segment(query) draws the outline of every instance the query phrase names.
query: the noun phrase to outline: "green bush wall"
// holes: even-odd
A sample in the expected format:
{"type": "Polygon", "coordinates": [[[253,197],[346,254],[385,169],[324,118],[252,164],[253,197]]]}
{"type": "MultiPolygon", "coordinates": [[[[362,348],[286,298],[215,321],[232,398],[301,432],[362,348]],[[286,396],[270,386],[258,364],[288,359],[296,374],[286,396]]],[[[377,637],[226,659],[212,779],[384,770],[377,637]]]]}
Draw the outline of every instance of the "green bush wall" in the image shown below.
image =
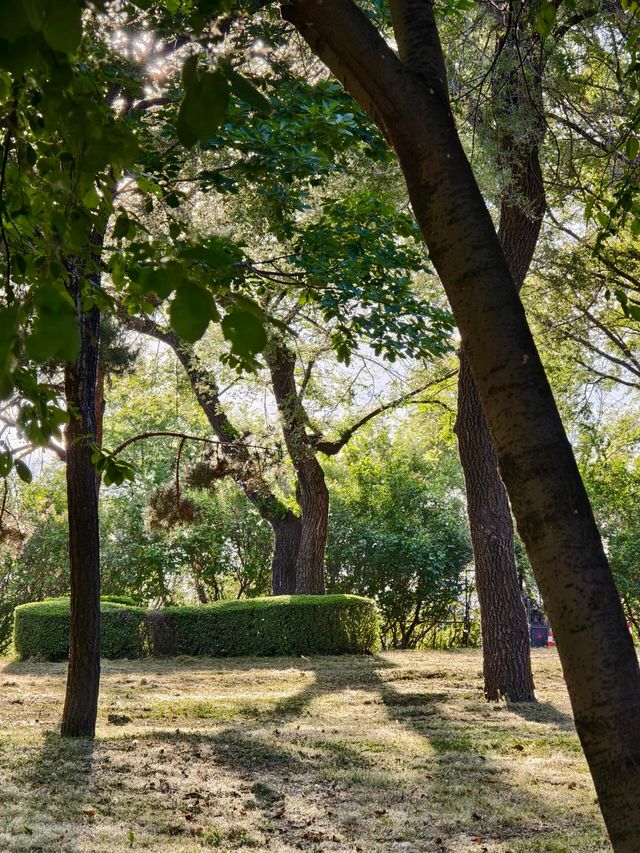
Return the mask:
{"type": "MultiPolygon", "coordinates": [[[[38,657],[47,660],[60,660],[69,657],[69,625],[70,607],[68,598],[58,598],[19,606],[15,609],[14,626],[14,646],[16,654],[22,658],[38,657]]],[[[136,658],[142,656],[145,633],[143,627],[146,613],[144,609],[101,600],[101,613],[102,656],[106,658],[136,658]]]]}
{"type": "MultiPolygon", "coordinates": [[[[196,656],[259,656],[317,654],[324,655],[374,652],[379,646],[380,625],[375,603],[369,599],[350,595],[287,596],[218,602],[204,606],[172,607],[159,611],[149,611],[105,601],[101,605],[103,658],[134,658],[149,654],[159,656],[189,655],[196,656]]],[[[53,599],[16,608],[14,644],[16,652],[21,658],[36,657],[52,660],[65,658],[68,654],[69,599],[53,599]]]]}

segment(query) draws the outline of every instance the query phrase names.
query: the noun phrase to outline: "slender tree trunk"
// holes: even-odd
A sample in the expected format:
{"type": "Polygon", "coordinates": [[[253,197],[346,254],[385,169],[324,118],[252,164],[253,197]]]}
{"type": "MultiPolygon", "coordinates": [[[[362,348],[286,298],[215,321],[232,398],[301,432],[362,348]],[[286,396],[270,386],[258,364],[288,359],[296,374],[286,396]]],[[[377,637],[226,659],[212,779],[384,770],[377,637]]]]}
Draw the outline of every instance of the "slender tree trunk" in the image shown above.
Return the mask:
{"type": "Polygon", "coordinates": [[[99,340],[99,311],[93,307],[88,313],[82,310],[80,286],[76,279],[74,292],[81,335],[81,347],[76,363],[65,368],[65,390],[70,419],[66,429],[66,472],[68,508],[71,610],[70,615],[70,651],[65,703],[61,728],[62,736],[93,737],[95,732],[100,675],[100,572],[98,505],[95,467],[92,462],[90,444],[96,437],[96,382],[99,340]]]}
{"type": "Polygon", "coordinates": [[[296,566],[302,530],[301,518],[290,510],[283,518],[274,517],[269,520],[275,535],[271,569],[272,591],[273,596],[294,594],[296,590],[296,566]]]}
{"type": "MultiPolygon", "coordinates": [[[[499,473],[496,455],[466,354],[462,346],[460,353],[460,364],[456,429],[466,488],[468,513],[474,556],[477,591],[480,608],[483,651],[484,692],[487,699],[496,701],[504,696],[513,701],[535,701],[531,664],[529,631],[515,560],[513,526],[507,493],[499,473]]],[[[517,51],[524,48],[525,36],[521,28],[530,26],[528,15],[522,15],[521,25],[502,20],[507,36],[498,44],[492,82],[498,164],[505,176],[500,215],[499,238],[516,287],[521,289],[535,251],[546,206],[545,194],[539,159],[539,147],[543,139],[544,127],[540,119],[542,72],[531,60],[526,71],[518,61],[517,51]]],[[[543,51],[531,49],[526,55],[541,57],[543,51]]]]}
{"type": "Polygon", "coordinates": [[[456,429],[460,456],[465,478],[468,514],[474,555],[477,594],[480,605],[483,652],[484,691],[487,699],[496,701],[505,696],[512,701],[534,701],[534,687],[531,669],[529,631],[519,585],[515,561],[512,519],[507,494],[498,472],[496,455],[465,351],[461,348],[456,429]]]}
{"type": "Polygon", "coordinates": [[[296,565],[296,594],[306,594],[321,595],[325,594],[324,571],[324,560],[328,529],[329,497],[323,470],[313,454],[303,460],[296,466],[298,482],[298,499],[300,504],[302,519],[300,543],[296,565]]]}
{"type": "MultiPolygon", "coordinates": [[[[100,357],[98,361],[96,381],[95,406],[96,431],[95,436],[95,442],[98,447],[102,448],[103,436],[104,415],[106,408],[106,403],[104,395],[105,377],[105,371],[100,357]]],[[[102,475],[96,469],[95,473],[96,483],[96,490],[99,496],[102,479],[102,475]]]]}
{"type": "Polygon", "coordinates": [[[614,849],[620,853],[637,853],[640,834],[640,669],[589,502],[499,240],[459,140],[450,109],[442,51],[430,0],[389,0],[395,27],[402,19],[412,39],[419,39],[425,58],[421,75],[410,72],[352,0],[332,0],[331,6],[311,0],[293,0],[282,7],[285,16],[380,126],[398,154],[415,214],[452,307],[491,432],[504,482],[554,631],[576,723],[614,849]]]}

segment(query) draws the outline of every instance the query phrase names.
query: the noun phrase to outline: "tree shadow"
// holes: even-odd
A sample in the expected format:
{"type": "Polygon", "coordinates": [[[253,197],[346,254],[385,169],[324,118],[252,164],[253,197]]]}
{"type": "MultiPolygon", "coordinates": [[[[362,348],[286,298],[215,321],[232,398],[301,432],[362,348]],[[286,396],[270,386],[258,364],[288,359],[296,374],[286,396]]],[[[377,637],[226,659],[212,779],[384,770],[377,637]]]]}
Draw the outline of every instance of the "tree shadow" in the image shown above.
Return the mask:
{"type": "Polygon", "coordinates": [[[575,731],[575,724],[572,716],[562,711],[549,702],[537,702],[535,703],[507,703],[508,710],[530,722],[553,725],[565,731],[575,731]]]}
{"type": "Polygon", "coordinates": [[[57,732],[45,732],[43,745],[36,749],[31,762],[28,748],[21,752],[13,779],[7,774],[7,788],[3,797],[3,815],[4,829],[8,836],[1,841],[3,850],[56,851],[63,853],[75,853],[81,849],[78,827],[89,824],[92,818],[91,809],[86,806],[87,791],[91,788],[94,775],[94,752],[97,744],[89,738],[63,739],[57,732]],[[7,803],[6,791],[10,792],[12,783],[19,794],[7,803]]]}
{"type": "MultiPolygon", "coordinates": [[[[125,729],[107,743],[63,740],[51,732],[28,774],[27,815],[44,814],[47,827],[58,822],[68,834],[59,842],[40,849],[76,852],[81,829],[93,819],[84,812],[88,801],[101,799],[100,774],[106,768],[113,778],[114,762],[123,800],[109,806],[121,827],[129,820],[136,835],[144,830],[136,822],[136,803],[139,814],[163,808],[167,797],[175,804],[176,820],[165,827],[168,834],[190,832],[200,818],[196,805],[215,817],[216,800],[228,796],[232,809],[259,814],[271,837],[280,835],[287,844],[307,846],[314,850],[351,850],[361,836],[372,837],[369,819],[380,822],[378,850],[391,850],[403,842],[408,850],[458,851],[481,837],[487,842],[510,843],[552,819],[562,825],[562,809],[524,785],[511,771],[512,763],[527,753],[511,752],[515,735],[509,726],[478,727],[477,716],[462,720],[464,707],[457,703],[457,712],[447,707],[453,693],[433,681],[447,678],[447,672],[418,672],[380,655],[342,658],[186,659],[104,663],[107,676],[150,676],[181,672],[196,680],[214,670],[247,687],[247,704],[255,693],[255,672],[299,670],[306,680],[294,694],[278,697],[254,717],[208,718],[215,730],[169,730],[159,726],[129,734],[125,729]],[[331,729],[332,709],[348,708],[351,701],[360,716],[353,725],[331,729]],[[512,804],[513,815],[504,826],[494,815],[496,797],[512,804]],[[207,794],[201,796],[192,776],[197,767],[212,772],[207,794]],[[309,801],[312,813],[306,824],[289,806],[289,801],[309,801]],[[420,757],[408,768],[400,764],[408,749],[394,747],[403,738],[420,757]],[[179,758],[184,763],[165,779],[161,772],[179,758]],[[370,720],[386,726],[384,737],[378,737],[370,720]],[[238,779],[242,783],[235,793],[226,792],[238,779]],[[348,821],[357,808],[360,822],[348,821]]],[[[508,707],[524,719],[572,729],[572,719],[549,704],[508,707]]],[[[35,670],[21,663],[20,674],[43,674],[48,665],[36,664],[35,670]]],[[[474,705],[482,694],[469,698],[474,705]]]]}

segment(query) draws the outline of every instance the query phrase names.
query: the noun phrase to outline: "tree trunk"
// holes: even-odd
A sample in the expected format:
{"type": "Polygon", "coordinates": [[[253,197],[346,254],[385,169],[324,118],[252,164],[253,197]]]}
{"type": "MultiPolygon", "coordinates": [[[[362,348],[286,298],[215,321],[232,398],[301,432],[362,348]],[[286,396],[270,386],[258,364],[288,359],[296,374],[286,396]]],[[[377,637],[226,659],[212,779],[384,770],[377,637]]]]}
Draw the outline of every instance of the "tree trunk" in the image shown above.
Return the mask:
{"type": "Polygon", "coordinates": [[[531,669],[529,631],[516,570],[511,512],[505,488],[499,476],[495,452],[464,349],[461,349],[456,428],[460,456],[465,478],[468,514],[474,555],[477,594],[480,605],[483,652],[484,693],[487,699],[496,701],[505,696],[511,701],[534,701],[534,687],[531,669]]]}
{"type": "Polygon", "coordinates": [[[296,565],[296,594],[324,595],[325,591],[324,574],[324,560],[328,529],[329,497],[323,470],[313,454],[296,466],[298,481],[298,498],[301,510],[301,532],[300,543],[296,565]]]}
{"type": "Polygon", "coordinates": [[[274,532],[274,548],[271,567],[272,592],[274,596],[295,594],[296,590],[296,566],[302,530],[301,518],[291,511],[287,511],[286,515],[282,518],[274,517],[270,522],[274,532]]]}
{"type": "Polygon", "coordinates": [[[295,594],[324,594],[324,559],[328,527],[329,497],[322,468],[316,457],[317,450],[307,433],[307,418],[297,392],[295,377],[295,355],[280,336],[272,335],[264,354],[271,373],[272,387],[280,415],[285,443],[296,473],[297,481],[297,497],[301,512],[301,532],[295,574],[296,579],[295,594]]]}
{"type": "MultiPolygon", "coordinates": [[[[531,662],[529,629],[521,594],[515,558],[512,518],[507,493],[499,473],[495,452],[465,351],[461,347],[456,430],[466,487],[468,515],[472,540],[482,632],[484,688],[486,699],[496,701],[505,696],[511,701],[535,701],[531,662]]],[[[527,15],[519,27],[502,20],[507,35],[498,44],[492,82],[498,165],[506,176],[502,191],[499,236],[508,266],[518,291],[523,284],[535,251],[546,206],[545,194],[539,159],[539,148],[544,135],[544,125],[540,118],[542,74],[534,60],[543,56],[541,49],[526,51],[532,58],[528,64],[530,79],[525,79],[525,71],[517,60],[525,38],[522,27],[530,26],[527,15]]]]}
{"type": "Polygon", "coordinates": [[[62,736],[93,737],[95,733],[100,674],[100,568],[98,506],[95,467],[92,462],[90,444],[96,437],[96,386],[99,340],[99,311],[94,307],[88,312],[82,311],[80,286],[76,279],[73,285],[81,336],[81,347],[76,363],[65,368],[65,393],[70,419],[65,431],[66,445],[66,471],[68,508],[71,610],[70,615],[70,650],[65,702],[61,730],[62,736]]]}
{"type": "Polygon", "coordinates": [[[514,513],[552,624],[580,739],[594,779],[600,804],[614,848],[622,853],[637,853],[640,834],[640,669],[589,502],[496,232],[461,145],[450,109],[441,45],[430,0],[390,0],[395,25],[402,18],[412,38],[420,40],[425,71],[414,75],[401,61],[352,0],[332,0],[331,6],[312,0],[294,0],[283,7],[283,13],[379,125],[399,156],[413,208],[456,318],[491,433],[514,513]]]}

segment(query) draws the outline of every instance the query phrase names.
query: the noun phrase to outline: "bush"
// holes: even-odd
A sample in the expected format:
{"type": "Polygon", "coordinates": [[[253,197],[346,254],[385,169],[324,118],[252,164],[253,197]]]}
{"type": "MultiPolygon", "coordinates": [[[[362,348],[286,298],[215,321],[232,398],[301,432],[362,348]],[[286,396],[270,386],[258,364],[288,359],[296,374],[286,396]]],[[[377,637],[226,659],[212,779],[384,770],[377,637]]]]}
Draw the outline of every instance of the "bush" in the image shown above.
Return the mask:
{"type": "MultiPolygon", "coordinates": [[[[70,610],[68,598],[58,598],[19,606],[15,609],[14,624],[14,645],[16,654],[22,658],[37,657],[49,660],[60,660],[69,656],[69,620],[70,610]]],[[[145,610],[123,604],[110,602],[103,599],[101,603],[102,629],[102,656],[106,658],[137,658],[143,655],[143,627],[145,616],[145,610]]]]}
{"type": "Polygon", "coordinates": [[[368,599],[351,595],[330,595],[326,596],[287,596],[216,602],[208,605],[192,607],[171,607],[150,615],[151,648],[157,655],[260,656],[312,654],[354,654],[375,651],[379,645],[380,625],[375,603],[368,599]]]}
{"type": "Polygon", "coordinates": [[[108,602],[107,603],[119,604],[134,607],[138,606],[136,602],[132,597],[124,595],[103,595],[100,599],[102,603],[108,602]]]}
{"type": "MultiPolygon", "coordinates": [[[[375,604],[369,599],[351,595],[330,595],[326,596],[287,596],[218,602],[203,606],[175,607],[147,612],[139,608],[102,601],[102,655],[108,658],[136,658],[148,653],[159,656],[189,655],[194,656],[259,656],[317,654],[355,654],[375,651],[379,646],[380,624],[375,604]]],[[[14,639],[16,653],[22,658],[39,657],[52,660],[68,657],[69,599],[61,598],[16,607],[14,639]]]]}

